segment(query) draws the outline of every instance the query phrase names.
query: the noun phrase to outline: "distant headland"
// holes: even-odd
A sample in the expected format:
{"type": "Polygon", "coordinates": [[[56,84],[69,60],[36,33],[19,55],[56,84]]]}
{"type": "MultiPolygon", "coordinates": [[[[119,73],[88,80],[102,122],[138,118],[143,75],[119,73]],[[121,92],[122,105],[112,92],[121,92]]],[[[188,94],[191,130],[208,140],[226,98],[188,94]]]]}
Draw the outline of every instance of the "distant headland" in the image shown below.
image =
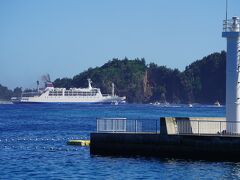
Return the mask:
{"type": "MultiPolygon", "coordinates": [[[[129,103],[145,103],[156,102],[183,103],[196,103],[213,104],[216,100],[223,104],[225,103],[225,94],[226,90],[225,86],[226,82],[226,52],[222,51],[221,53],[214,53],[194,62],[186,67],[182,72],[177,69],[172,69],[165,66],[159,66],[153,63],[146,64],[144,58],[140,59],[130,59],[126,58],[122,59],[113,59],[104,64],[103,66],[89,69],[76,75],[72,78],[58,78],[53,83],[55,87],[63,87],[67,88],[76,87],[82,87],[87,86],[86,81],[87,77],[93,80],[93,86],[100,87],[103,93],[107,93],[111,92],[111,83],[114,82],[116,86],[115,92],[121,96],[126,96],[129,103]]],[[[21,94],[21,88],[17,87],[12,91],[0,84],[0,100],[8,100],[13,96],[17,96],[21,94]]]]}

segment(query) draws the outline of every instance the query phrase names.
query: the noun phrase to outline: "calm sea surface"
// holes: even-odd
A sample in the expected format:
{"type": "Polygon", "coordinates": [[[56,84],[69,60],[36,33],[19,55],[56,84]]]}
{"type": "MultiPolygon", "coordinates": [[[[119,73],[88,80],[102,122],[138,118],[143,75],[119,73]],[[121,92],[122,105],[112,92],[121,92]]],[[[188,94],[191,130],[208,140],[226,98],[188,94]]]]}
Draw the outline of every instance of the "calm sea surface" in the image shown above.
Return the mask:
{"type": "Polygon", "coordinates": [[[225,115],[225,107],[220,107],[202,106],[190,108],[183,106],[161,107],[150,105],[120,105],[116,106],[110,105],[61,105],[57,104],[51,105],[9,105],[0,105],[0,179],[101,179],[219,179],[240,178],[240,163],[226,162],[215,162],[167,159],[136,157],[127,158],[125,157],[111,157],[91,156],[89,152],[89,147],[68,146],[66,143],[69,139],[89,139],[89,133],[96,130],[96,117],[117,117],[157,119],[161,116],[218,116],[220,117],[225,115]]]}

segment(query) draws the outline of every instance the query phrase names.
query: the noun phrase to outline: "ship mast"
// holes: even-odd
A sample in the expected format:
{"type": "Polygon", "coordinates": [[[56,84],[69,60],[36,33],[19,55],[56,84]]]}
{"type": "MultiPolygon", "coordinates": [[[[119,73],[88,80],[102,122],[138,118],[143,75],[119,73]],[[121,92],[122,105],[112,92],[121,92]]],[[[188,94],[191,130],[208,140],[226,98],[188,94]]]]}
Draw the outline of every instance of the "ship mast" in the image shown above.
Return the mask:
{"type": "Polygon", "coordinates": [[[112,85],[112,96],[115,96],[115,86],[113,82],[112,85]]]}
{"type": "Polygon", "coordinates": [[[92,89],[91,83],[92,83],[91,79],[90,78],[86,79],[88,80],[88,88],[91,89],[92,89]]]}

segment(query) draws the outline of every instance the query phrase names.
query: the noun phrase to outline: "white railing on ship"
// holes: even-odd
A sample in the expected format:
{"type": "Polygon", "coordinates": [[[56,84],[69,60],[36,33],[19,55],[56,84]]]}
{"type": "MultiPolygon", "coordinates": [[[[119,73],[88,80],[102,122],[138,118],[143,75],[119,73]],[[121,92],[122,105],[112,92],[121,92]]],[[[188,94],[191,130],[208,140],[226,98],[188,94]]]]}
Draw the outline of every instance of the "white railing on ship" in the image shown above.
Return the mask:
{"type": "Polygon", "coordinates": [[[109,94],[102,94],[103,97],[105,97],[109,96],[109,94]]]}
{"type": "Polygon", "coordinates": [[[24,97],[30,97],[38,95],[40,95],[40,93],[36,91],[29,91],[27,92],[23,92],[21,96],[24,97]]]}

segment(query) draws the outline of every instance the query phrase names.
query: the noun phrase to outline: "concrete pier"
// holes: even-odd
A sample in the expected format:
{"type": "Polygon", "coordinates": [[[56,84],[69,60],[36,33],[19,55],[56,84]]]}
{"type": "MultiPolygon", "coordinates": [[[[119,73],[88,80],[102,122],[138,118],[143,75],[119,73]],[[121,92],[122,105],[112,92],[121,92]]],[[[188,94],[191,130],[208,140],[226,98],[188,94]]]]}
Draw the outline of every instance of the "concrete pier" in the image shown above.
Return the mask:
{"type": "Polygon", "coordinates": [[[218,134],[219,133],[213,134],[209,133],[201,134],[196,133],[188,134],[178,134],[173,131],[176,118],[161,118],[161,133],[99,133],[91,133],[91,140],[90,151],[92,155],[127,155],[131,155],[135,156],[139,155],[148,156],[153,156],[167,158],[182,158],[197,159],[220,160],[240,161],[240,135],[218,134]]]}
{"type": "Polygon", "coordinates": [[[167,158],[183,158],[196,159],[219,160],[223,160],[240,161],[240,138],[231,136],[211,136],[183,135],[169,135],[165,136],[158,134],[130,134],[124,133],[120,134],[100,133],[91,133],[91,139],[90,152],[94,155],[131,155],[135,156],[139,155],[148,156],[153,156],[167,158]]]}

